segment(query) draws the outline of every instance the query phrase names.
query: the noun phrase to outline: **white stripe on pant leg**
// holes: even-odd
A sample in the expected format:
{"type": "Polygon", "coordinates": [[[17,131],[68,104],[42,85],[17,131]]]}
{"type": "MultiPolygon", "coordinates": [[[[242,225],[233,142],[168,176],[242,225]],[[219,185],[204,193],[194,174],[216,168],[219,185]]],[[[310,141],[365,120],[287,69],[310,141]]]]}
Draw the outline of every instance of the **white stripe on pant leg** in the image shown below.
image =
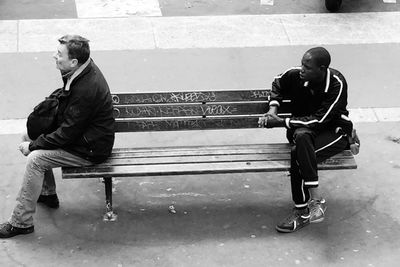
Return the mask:
{"type": "Polygon", "coordinates": [[[343,136],[344,138],[344,135],[342,135],[335,140],[323,147],[316,150],[315,153],[316,153],[334,144],[339,141],[343,136]]]}
{"type": "Polygon", "coordinates": [[[318,186],[319,184],[319,182],[317,181],[310,181],[303,183],[307,186],[318,186]]]}

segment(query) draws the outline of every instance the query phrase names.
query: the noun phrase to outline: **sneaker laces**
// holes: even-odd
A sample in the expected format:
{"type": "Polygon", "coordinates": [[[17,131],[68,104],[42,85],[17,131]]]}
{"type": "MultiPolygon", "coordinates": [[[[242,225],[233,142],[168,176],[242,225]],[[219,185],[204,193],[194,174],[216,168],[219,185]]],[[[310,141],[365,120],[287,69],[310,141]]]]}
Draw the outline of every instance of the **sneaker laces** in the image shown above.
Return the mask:
{"type": "Polygon", "coordinates": [[[293,222],[297,218],[303,214],[301,211],[295,208],[293,208],[292,213],[286,217],[283,221],[285,223],[289,223],[293,222]]]}
{"type": "Polygon", "coordinates": [[[314,200],[311,200],[311,205],[309,205],[310,207],[310,212],[312,213],[319,212],[317,211],[321,210],[323,214],[324,212],[324,211],[321,205],[326,201],[316,199],[312,199],[314,200]]]}

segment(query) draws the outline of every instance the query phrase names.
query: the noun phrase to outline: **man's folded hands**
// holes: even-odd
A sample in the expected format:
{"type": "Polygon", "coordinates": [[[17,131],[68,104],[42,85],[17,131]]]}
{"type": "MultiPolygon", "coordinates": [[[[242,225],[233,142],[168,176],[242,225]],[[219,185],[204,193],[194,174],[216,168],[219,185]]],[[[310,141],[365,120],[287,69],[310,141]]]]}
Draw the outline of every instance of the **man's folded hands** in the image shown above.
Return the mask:
{"type": "Polygon", "coordinates": [[[259,118],[258,124],[262,129],[262,127],[269,128],[281,127],[285,127],[285,120],[277,115],[276,114],[272,114],[266,113],[268,114],[264,114],[264,116],[259,118]]]}

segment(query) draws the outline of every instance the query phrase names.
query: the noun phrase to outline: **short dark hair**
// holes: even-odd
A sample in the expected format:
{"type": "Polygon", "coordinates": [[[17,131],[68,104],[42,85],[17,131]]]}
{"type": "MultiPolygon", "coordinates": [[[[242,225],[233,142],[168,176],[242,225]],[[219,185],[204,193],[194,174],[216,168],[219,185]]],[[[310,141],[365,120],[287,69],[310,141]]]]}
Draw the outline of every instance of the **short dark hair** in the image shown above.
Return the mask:
{"type": "Polygon", "coordinates": [[[76,59],[78,60],[78,64],[83,64],[89,59],[90,55],[90,53],[89,40],[85,38],[78,35],[65,35],[58,39],[58,40],[60,44],[65,44],[68,50],[68,55],[70,59],[76,59]]]}
{"type": "Polygon", "coordinates": [[[331,57],[329,53],[325,48],[321,47],[315,47],[310,49],[305,53],[309,53],[317,66],[319,67],[324,66],[327,68],[328,68],[331,62],[331,57]]]}

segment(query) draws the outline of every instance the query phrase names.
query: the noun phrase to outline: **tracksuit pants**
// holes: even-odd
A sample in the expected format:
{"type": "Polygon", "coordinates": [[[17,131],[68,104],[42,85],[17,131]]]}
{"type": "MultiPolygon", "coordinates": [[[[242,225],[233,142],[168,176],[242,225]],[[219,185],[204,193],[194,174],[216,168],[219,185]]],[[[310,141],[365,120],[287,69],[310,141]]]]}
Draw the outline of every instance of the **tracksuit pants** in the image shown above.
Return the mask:
{"type": "Polygon", "coordinates": [[[287,134],[287,138],[292,145],[291,154],[291,167],[290,171],[291,177],[291,184],[292,198],[295,204],[295,207],[299,209],[305,208],[310,198],[309,188],[318,187],[319,183],[318,175],[317,164],[342,151],[349,147],[348,140],[346,136],[337,133],[333,130],[328,130],[318,133],[308,128],[299,128],[295,129],[288,129],[287,134]]]}

